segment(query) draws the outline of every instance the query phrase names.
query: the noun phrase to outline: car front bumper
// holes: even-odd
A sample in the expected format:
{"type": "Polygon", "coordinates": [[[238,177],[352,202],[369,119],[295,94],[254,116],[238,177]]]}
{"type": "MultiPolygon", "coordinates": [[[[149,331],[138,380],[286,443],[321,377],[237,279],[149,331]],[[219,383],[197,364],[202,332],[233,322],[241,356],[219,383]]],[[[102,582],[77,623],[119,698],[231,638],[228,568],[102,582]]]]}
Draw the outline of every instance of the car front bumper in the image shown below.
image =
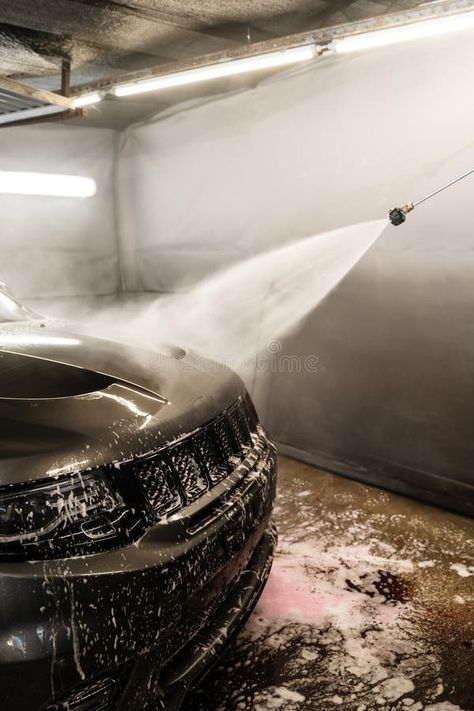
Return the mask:
{"type": "Polygon", "coordinates": [[[163,524],[154,525],[138,543],[119,550],[74,559],[0,564],[0,709],[27,711],[62,709],[95,711],[157,708],[178,709],[189,684],[204,674],[252,611],[269,573],[276,536],[271,518],[276,486],[276,451],[262,431],[252,451],[234,473],[203,498],[163,524]]]}

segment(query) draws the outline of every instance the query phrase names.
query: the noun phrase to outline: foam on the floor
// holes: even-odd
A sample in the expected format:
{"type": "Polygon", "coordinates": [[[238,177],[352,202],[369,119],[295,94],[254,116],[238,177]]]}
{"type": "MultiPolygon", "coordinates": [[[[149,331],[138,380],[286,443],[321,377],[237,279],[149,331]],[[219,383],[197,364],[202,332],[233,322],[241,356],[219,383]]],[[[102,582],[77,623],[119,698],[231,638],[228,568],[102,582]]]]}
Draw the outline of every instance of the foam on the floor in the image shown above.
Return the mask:
{"type": "Polygon", "coordinates": [[[269,582],[247,627],[216,672],[189,701],[189,708],[211,711],[252,711],[312,709],[323,711],[456,711],[474,709],[474,577],[470,574],[474,561],[474,522],[361,484],[318,471],[283,459],[277,517],[280,533],[280,543],[269,582]]]}

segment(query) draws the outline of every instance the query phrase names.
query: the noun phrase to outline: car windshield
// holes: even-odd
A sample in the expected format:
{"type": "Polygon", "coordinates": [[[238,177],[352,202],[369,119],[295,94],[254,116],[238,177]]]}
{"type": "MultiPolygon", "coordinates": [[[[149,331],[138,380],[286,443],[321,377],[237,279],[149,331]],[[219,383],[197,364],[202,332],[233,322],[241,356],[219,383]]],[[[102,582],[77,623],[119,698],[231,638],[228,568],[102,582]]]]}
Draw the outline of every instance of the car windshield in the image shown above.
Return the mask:
{"type": "Polygon", "coordinates": [[[0,323],[6,323],[10,322],[30,320],[35,318],[35,314],[26,307],[22,305],[7,293],[0,287],[0,323]]]}

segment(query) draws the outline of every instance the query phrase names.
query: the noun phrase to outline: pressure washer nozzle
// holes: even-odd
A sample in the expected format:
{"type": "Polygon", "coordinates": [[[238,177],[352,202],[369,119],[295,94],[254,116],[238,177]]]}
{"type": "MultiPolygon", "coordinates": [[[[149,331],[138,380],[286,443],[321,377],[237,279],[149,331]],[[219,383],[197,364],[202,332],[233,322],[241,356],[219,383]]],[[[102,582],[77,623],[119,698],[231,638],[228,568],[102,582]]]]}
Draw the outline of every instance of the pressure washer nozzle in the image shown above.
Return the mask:
{"type": "Polygon", "coordinates": [[[390,221],[394,226],[398,226],[404,223],[406,219],[406,214],[414,209],[414,205],[412,203],[408,203],[401,207],[396,207],[391,210],[390,211],[388,216],[390,221]]]}
{"type": "Polygon", "coordinates": [[[393,208],[389,213],[389,217],[390,221],[394,226],[398,226],[405,222],[406,218],[405,214],[401,208],[393,208]]]}

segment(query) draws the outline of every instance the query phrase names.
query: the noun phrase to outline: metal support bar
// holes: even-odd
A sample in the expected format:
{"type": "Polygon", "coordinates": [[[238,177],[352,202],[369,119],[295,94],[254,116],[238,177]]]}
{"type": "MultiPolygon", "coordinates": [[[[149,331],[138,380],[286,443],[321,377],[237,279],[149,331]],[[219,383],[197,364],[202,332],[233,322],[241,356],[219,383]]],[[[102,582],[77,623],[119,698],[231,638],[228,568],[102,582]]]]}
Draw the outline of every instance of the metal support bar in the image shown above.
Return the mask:
{"type": "Polygon", "coordinates": [[[71,64],[70,59],[65,57],[62,61],[61,70],[61,94],[65,97],[69,97],[70,93],[71,64]]]}

